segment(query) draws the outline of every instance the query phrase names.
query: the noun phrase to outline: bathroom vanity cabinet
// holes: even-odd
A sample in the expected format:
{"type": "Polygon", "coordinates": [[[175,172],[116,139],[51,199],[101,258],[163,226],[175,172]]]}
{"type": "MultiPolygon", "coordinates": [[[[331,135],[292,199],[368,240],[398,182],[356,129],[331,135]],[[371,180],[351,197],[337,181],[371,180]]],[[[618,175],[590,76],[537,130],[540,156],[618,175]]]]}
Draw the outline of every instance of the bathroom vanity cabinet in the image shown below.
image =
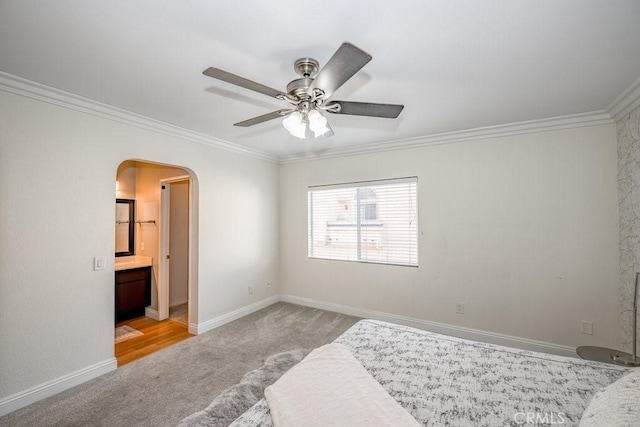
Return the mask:
{"type": "Polygon", "coordinates": [[[151,266],[136,268],[115,271],[115,323],[145,315],[145,307],[151,304],[151,266]]]}

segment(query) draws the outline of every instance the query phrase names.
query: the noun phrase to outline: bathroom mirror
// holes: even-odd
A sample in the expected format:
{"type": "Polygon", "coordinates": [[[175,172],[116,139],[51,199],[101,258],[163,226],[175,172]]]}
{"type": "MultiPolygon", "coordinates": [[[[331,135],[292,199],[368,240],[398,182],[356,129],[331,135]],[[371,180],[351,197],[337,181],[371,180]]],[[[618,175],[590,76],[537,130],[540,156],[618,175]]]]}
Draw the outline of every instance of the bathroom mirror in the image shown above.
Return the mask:
{"type": "Polygon", "coordinates": [[[134,255],[134,236],[135,214],[135,200],[127,199],[116,199],[115,241],[115,257],[134,255]]]}

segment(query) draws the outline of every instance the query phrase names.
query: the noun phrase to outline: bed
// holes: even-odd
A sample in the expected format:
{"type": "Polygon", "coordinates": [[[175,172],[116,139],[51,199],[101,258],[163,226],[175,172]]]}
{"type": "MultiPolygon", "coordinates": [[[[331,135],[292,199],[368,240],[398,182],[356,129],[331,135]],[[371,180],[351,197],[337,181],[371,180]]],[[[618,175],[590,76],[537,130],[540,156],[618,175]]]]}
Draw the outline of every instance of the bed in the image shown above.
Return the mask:
{"type": "MultiPolygon", "coordinates": [[[[542,425],[560,424],[567,425],[578,425],[583,414],[595,394],[633,371],[631,368],[516,349],[461,339],[379,321],[361,320],[334,341],[347,348],[373,378],[420,424],[427,426],[481,426],[537,424],[542,425]]],[[[232,423],[232,427],[273,426],[268,402],[263,398],[232,423]]],[[[610,420],[612,407],[608,407],[610,420]]],[[[604,397],[605,406],[610,404],[604,397]]]]}

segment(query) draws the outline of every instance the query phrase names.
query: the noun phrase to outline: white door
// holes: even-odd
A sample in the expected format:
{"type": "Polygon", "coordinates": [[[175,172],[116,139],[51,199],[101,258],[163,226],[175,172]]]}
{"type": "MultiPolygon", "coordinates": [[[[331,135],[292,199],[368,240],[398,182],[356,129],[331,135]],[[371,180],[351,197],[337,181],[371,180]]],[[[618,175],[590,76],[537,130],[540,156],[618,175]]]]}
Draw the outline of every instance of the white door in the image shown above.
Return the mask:
{"type": "Polygon", "coordinates": [[[189,198],[190,190],[190,181],[189,176],[181,176],[161,180],[160,247],[158,300],[158,320],[163,320],[169,318],[169,306],[173,305],[188,301],[189,265],[190,202],[189,198]],[[171,302],[173,292],[173,304],[171,302]]]}
{"type": "Polygon", "coordinates": [[[188,302],[188,272],[189,260],[188,256],[189,246],[189,180],[170,182],[169,232],[169,307],[173,307],[188,302]]]}

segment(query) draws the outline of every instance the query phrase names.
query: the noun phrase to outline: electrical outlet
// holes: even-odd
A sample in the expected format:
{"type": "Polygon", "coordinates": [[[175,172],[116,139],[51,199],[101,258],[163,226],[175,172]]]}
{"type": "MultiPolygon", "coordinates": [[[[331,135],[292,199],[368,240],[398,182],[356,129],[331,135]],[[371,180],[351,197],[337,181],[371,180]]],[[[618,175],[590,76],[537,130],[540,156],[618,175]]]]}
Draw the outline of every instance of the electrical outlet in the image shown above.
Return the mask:
{"type": "Polygon", "coordinates": [[[464,303],[460,302],[457,302],[456,305],[456,313],[459,314],[464,314],[464,303]]]}
{"type": "Polygon", "coordinates": [[[250,295],[254,294],[253,293],[253,286],[249,286],[248,289],[249,296],[250,295]]]}
{"type": "Polygon", "coordinates": [[[589,321],[582,321],[581,324],[581,330],[582,334],[593,335],[593,322],[589,321]]]}

